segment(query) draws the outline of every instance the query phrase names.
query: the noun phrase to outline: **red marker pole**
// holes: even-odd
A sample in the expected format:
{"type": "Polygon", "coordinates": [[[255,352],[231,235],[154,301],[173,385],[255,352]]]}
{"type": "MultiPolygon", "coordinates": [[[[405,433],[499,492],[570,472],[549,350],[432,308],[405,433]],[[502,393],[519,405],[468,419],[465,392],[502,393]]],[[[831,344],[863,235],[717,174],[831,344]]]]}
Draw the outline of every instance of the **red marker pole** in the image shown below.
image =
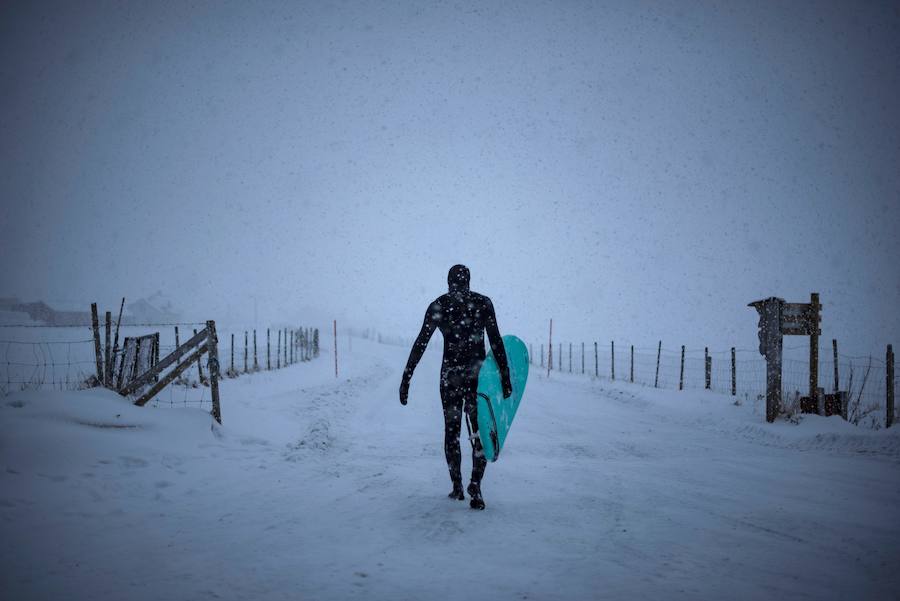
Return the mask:
{"type": "Polygon", "coordinates": [[[333,321],[334,343],[334,347],[335,369],[335,377],[338,378],[338,366],[337,343],[336,320],[333,321]]]}
{"type": "Polygon", "coordinates": [[[548,358],[548,369],[547,376],[549,377],[553,362],[552,353],[553,346],[552,345],[552,318],[550,319],[549,342],[548,346],[549,350],[548,353],[549,353],[548,358]]]}

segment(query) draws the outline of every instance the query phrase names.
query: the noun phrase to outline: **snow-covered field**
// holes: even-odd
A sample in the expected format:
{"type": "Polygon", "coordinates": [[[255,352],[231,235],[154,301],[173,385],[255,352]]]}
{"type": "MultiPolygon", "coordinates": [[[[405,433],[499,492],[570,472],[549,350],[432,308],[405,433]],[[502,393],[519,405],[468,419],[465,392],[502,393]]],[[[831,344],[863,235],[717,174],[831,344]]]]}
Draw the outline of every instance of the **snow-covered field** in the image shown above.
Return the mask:
{"type": "Polygon", "coordinates": [[[483,487],[488,510],[474,513],[466,503],[449,500],[437,382],[439,354],[430,349],[414,377],[408,407],[401,407],[396,394],[407,349],[354,340],[352,353],[343,352],[341,378],[335,381],[328,353],[314,362],[222,382],[223,427],[198,408],[136,408],[111,391],[14,392],[0,399],[0,558],[3,599],[435,599],[891,599],[900,596],[900,520],[900,428],[874,432],[855,428],[836,418],[807,417],[799,424],[765,424],[760,406],[734,406],[729,397],[698,391],[675,392],[554,373],[549,380],[536,369],[500,462],[489,465],[483,487]]]}

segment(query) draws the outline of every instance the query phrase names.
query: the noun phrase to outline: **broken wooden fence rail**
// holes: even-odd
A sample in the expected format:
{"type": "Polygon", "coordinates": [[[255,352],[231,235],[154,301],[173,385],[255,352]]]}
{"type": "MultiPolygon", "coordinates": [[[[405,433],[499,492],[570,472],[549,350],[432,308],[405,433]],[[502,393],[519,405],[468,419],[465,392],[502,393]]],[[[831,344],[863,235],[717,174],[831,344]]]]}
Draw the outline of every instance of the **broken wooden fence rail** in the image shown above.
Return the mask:
{"type": "MultiPolygon", "coordinates": [[[[123,396],[130,395],[152,382],[156,382],[135,400],[135,405],[143,406],[166,386],[175,380],[196,361],[199,367],[202,354],[208,354],[209,380],[212,399],[212,416],[221,424],[221,412],[218,386],[219,366],[215,321],[209,320],[206,327],[165,357],[155,362],[153,367],[124,384],[119,391],[123,396]],[[173,369],[163,376],[163,371],[174,365],[173,369]]],[[[156,333],[156,353],[158,356],[158,333],[156,333]]]]}

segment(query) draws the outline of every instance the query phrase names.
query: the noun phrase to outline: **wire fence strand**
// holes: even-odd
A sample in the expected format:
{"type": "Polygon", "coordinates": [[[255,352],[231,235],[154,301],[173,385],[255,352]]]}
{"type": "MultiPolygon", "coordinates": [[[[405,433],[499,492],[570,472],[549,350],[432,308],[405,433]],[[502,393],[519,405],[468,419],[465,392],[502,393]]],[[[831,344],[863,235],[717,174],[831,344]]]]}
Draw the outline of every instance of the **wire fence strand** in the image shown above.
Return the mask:
{"type": "MultiPolygon", "coordinates": [[[[677,390],[681,387],[690,390],[706,390],[706,355],[710,357],[710,391],[732,395],[732,379],[734,375],[734,396],[744,402],[759,402],[766,398],[766,362],[756,349],[735,349],[735,367],[732,375],[731,350],[685,349],[682,372],[681,349],[634,346],[633,361],[630,346],[615,342],[615,366],[610,342],[598,343],[595,357],[593,341],[584,343],[584,375],[592,377],[598,376],[602,379],[613,380],[613,367],[616,381],[632,382],[646,386],[677,390]]],[[[856,424],[874,429],[883,427],[887,405],[887,365],[876,357],[837,355],[838,381],[836,388],[834,380],[835,363],[830,348],[827,354],[823,346],[819,353],[818,386],[828,392],[849,391],[848,419],[856,424]]],[[[787,409],[799,411],[799,397],[809,395],[809,361],[785,357],[782,366],[782,397],[787,409]]],[[[570,344],[554,342],[552,372],[582,374],[581,342],[570,344]],[[578,367],[570,371],[570,363],[578,367]],[[561,349],[563,357],[557,356],[561,349]]],[[[547,345],[539,342],[529,345],[539,353],[530,358],[532,364],[547,368],[547,345]]],[[[810,349],[807,343],[785,348],[792,351],[810,349]]]]}

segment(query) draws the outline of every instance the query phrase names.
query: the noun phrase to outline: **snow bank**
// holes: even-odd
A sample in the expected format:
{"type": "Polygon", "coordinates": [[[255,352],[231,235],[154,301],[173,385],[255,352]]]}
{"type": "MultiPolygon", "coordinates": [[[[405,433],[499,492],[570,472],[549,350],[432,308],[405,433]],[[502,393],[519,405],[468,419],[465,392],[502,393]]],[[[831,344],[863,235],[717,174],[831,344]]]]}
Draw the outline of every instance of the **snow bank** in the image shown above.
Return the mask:
{"type": "MultiPolygon", "coordinates": [[[[764,424],[761,406],[733,404],[730,397],[698,391],[673,392],[555,373],[549,380],[535,370],[500,462],[489,465],[483,487],[488,510],[474,513],[463,503],[449,500],[437,384],[440,353],[428,352],[413,379],[408,407],[398,404],[397,389],[407,350],[354,339],[353,352],[341,352],[341,378],[335,379],[330,358],[222,382],[223,426],[217,426],[205,409],[135,407],[111,391],[14,392],[0,400],[0,533],[4,599],[59,599],[72,595],[94,599],[443,599],[458,595],[468,599],[665,599],[894,598],[900,575],[889,567],[900,552],[900,526],[886,518],[900,503],[897,430],[873,432],[854,428],[836,418],[805,417],[799,424],[764,424]]],[[[464,440],[464,472],[470,467],[464,440]]]]}

